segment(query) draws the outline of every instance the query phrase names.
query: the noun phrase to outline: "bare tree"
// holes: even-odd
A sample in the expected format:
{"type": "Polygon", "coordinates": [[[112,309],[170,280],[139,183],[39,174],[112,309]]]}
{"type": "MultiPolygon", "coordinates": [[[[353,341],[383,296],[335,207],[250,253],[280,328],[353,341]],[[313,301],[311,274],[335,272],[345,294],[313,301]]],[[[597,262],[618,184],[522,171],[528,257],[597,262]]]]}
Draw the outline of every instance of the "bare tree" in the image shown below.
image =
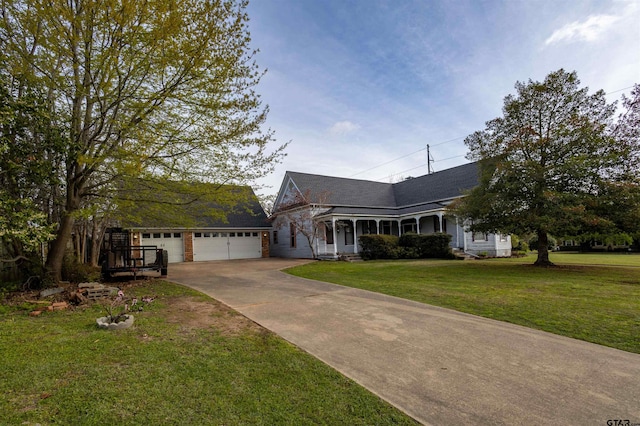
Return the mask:
{"type": "Polygon", "coordinates": [[[315,217],[326,203],[329,196],[329,191],[324,191],[314,196],[309,189],[303,193],[297,192],[294,196],[278,206],[275,214],[284,219],[275,226],[280,229],[284,226],[289,226],[294,235],[302,235],[306,240],[309,246],[314,260],[318,255],[315,244],[319,241],[326,239],[326,227],[324,223],[316,220],[315,217]]]}

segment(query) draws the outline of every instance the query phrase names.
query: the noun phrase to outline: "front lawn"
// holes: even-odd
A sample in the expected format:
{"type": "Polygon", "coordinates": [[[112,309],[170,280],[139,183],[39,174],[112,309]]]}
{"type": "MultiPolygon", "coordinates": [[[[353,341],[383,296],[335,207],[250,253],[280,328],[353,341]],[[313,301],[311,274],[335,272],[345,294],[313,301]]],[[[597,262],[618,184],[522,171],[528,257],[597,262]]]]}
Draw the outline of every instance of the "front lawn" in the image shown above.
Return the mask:
{"type": "Polygon", "coordinates": [[[96,425],[119,424],[133,425],[176,424],[192,425],[217,424],[233,425],[242,424],[416,424],[413,420],[329,367],[228,308],[201,294],[181,286],[161,281],[151,281],[124,291],[130,295],[158,297],[141,312],[136,313],[134,327],[117,331],[99,330],[95,323],[96,317],[105,315],[98,305],[72,311],[46,312],[36,318],[28,316],[27,311],[5,306],[0,311],[0,424],[71,424],[96,425]]]}
{"type": "Polygon", "coordinates": [[[550,259],[561,266],[553,268],[538,268],[530,265],[535,258],[507,259],[491,259],[480,261],[446,261],[442,260],[343,262],[317,262],[286,270],[293,275],[359,288],[500,320],[613,347],[640,354],[640,255],[590,255],[553,253],[550,259]],[[589,266],[603,264],[624,266],[589,266]]]}

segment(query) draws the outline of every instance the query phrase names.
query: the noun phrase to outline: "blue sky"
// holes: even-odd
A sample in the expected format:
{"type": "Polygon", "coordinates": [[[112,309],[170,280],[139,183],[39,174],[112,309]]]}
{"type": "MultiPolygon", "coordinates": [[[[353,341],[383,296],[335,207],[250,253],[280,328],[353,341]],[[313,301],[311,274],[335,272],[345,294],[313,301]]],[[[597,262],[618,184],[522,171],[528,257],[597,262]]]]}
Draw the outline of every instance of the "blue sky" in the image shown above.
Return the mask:
{"type": "Polygon", "coordinates": [[[577,72],[582,84],[592,91],[603,89],[612,101],[629,92],[628,87],[640,81],[640,1],[522,0],[497,1],[429,0],[253,0],[248,8],[253,47],[259,49],[257,64],[268,71],[257,89],[270,110],[267,126],[274,130],[278,143],[290,141],[285,159],[274,174],[257,182],[266,187],[258,191],[265,195],[277,192],[286,170],[389,182],[427,173],[427,143],[430,147],[435,171],[466,163],[464,137],[485,127],[483,123],[500,115],[504,96],[514,92],[515,81],[542,80],[550,72],[561,68],[577,72]]]}

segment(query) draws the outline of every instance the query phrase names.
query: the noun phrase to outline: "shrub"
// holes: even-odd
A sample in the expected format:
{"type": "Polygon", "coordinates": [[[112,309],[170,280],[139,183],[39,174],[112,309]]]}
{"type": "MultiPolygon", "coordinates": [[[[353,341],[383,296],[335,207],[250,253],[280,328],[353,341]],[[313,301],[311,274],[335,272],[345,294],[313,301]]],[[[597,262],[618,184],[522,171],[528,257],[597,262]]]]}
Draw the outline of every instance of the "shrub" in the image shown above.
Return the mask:
{"type": "Polygon", "coordinates": [[[100,281],[101,273],[100,268],[91,266],[88,264],[79,263],[75,256],[69,255],[65,255],[62,267],[62,279],[74,283],[89,282],[100,281]]]}
{"type": "Polygon", "coordinates": [[[395,236],[387,235],[364,235],[359,238],[359,242],[361,247],[360,255],[364,260],[381,259],[397,259],[436,258],[452,258],[454,257],[449,246],[451,239],[450,235],[442,233],[426,235],[409,233],[403,235],[399,238],[395,236]]]}
{"type": "Polygon", "coordinates": [[[450,248],[451,236],[445,233],[438,233],[425,235],[421,234],[408,233],[401,236],[399,242],[400,246],[410,250],[406,251],[415,255],[411,258],[454,258],[450,248]]]}
{"type": "Polygon", "coordinates": [[[360,255],[364,260],[383,259],[397,259],[400,255],[399,239],[397,236],[387,235],[379,235],[374,234],[370,235],[363,235],[359,237],[359,243],[361,247],[360,255]]]}
{"type": "Polygon", "coordinates": [[[527,256],[527,252],[526,251],[518,250],[512,250],[511,255],[511,257],[519,258],[521,257],[525,257],[527,256]]]}
{"type": "Polygon", "coordinates": [[[16,262],[9,262],[0,264],[5,267],[0,272],[0,293],[6,292],[32,290],[43,288],[50,283],[43,265],[38,255],[26,255],[29,256],[25,258],[21,256],[16,262]]]}

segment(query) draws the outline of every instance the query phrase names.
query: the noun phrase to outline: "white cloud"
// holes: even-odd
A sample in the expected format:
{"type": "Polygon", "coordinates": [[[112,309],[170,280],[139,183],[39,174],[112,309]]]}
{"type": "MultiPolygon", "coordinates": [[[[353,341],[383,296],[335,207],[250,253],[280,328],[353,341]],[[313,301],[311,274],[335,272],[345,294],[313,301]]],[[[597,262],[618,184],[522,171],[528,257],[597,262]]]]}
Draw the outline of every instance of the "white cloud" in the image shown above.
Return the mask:
{"type": "Polygon", "coordinates": [[[582,22],[578,21],[572,22],[553,32],[551,36],[545,40],[545,44],[548,45],[565,41],[571,42],[581,40],[591,42],[597,39],[617,22],[620,18],[619,16],[609,15],[592,15],[582,22]]]}
{"type": "Polygon", "coordinates": [[[329,129],[329,133],[334,136],[343,136],[349,133],[355,132],[360,129],[360,125],[347,121],[338,121],[329,129]]]}

